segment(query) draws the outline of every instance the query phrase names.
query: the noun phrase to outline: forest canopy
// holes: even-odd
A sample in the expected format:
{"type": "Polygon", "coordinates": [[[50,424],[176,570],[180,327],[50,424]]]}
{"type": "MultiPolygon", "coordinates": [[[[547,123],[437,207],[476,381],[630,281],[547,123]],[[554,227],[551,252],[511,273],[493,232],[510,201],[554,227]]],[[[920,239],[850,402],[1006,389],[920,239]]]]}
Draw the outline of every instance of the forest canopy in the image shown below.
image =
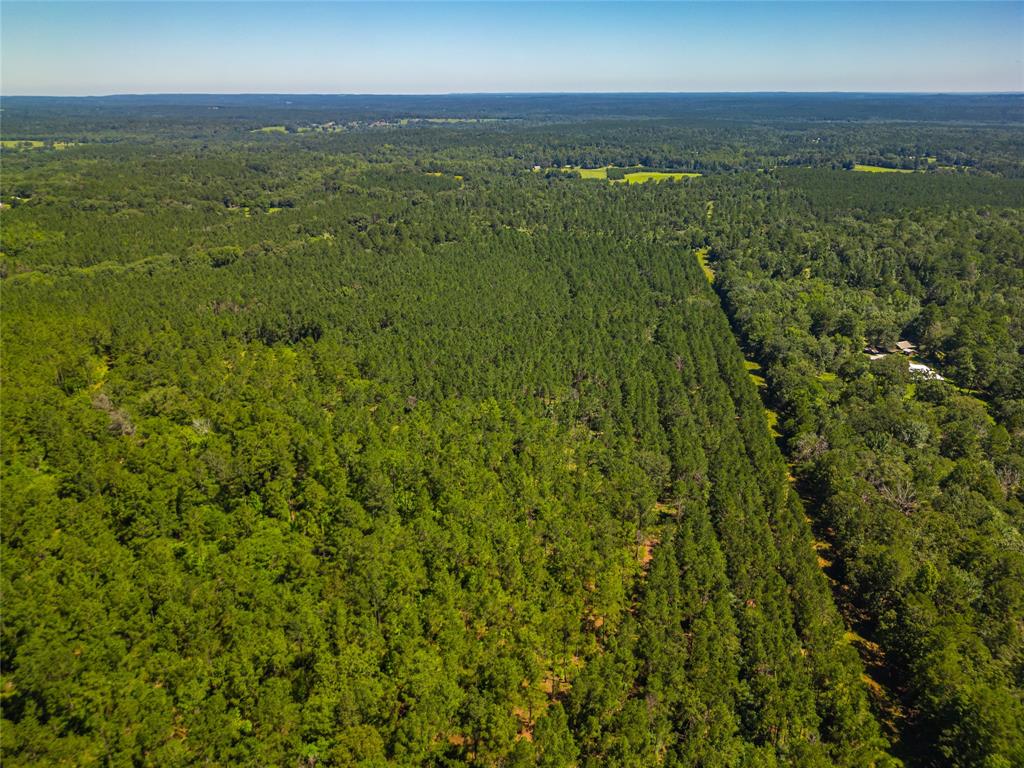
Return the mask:
{"type": "Polygon", "coordinates": [[[0,222],[2,314],[2,753],[9,765],[806,766],[1012,766],[1024,763],[1024,138],[1021,97],[565,97],[297,97],[209,97],[5,100],[0,222]],[[647,171],[645,184],[619,183],[621,172],[579,173],[607,168],[647,171]],[[855,164],[911,171],[864,174],[855,164]]]}

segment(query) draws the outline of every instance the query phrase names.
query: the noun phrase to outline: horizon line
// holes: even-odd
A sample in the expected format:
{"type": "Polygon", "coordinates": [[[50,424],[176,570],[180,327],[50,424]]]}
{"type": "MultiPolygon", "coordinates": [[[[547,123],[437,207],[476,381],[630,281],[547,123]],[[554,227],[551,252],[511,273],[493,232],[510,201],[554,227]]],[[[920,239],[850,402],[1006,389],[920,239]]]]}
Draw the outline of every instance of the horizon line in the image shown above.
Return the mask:
{"type": "Polygon", "coordinates": [[[0,99],[11,98],[96,99],[104,98],[180,96],[184,97],[207,96],[277,96],[298,97],[319,96],[348,97],[355,96],[386,97],[508,96],[639,96],[662,95],[666,96],[709,95],[890,95],[935,96],[1024,96],[1024,90],[972,90],[968,91],[944,90],[784,90],[712,90],[690,91],[579,91],[565,90],[543,91],[442,91],[420,92],[353,91],[348,92],[308,91],[182,91],[118,92],[80,94],[25,93],[7,94],[0,93],[0,99]]]}

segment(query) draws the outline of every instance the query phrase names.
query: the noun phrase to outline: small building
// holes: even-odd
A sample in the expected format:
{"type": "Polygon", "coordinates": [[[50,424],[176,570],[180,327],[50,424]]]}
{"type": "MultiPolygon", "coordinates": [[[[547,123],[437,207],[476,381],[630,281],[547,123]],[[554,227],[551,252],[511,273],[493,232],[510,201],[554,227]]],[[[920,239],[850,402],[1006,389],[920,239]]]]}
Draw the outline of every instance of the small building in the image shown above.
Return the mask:
{"type": "Polygon", "coordinates": [[[900,353],[908,355],[912,355],[916,353],[916,348],[914,344],[906,340],[900,340],[894,343],[885,344],[882,348],[878,349],[874,347],[868,347],[865,351],[869,354],[877,354],[882,352],[891,354],[900,353]]]}

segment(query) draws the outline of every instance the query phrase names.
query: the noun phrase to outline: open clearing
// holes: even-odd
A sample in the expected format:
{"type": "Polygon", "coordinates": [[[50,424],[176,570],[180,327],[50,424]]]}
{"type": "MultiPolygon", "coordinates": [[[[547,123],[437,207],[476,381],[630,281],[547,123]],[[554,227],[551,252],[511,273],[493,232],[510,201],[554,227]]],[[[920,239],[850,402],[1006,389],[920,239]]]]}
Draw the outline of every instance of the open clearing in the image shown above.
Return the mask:
{"type": "Polygon", "coordinates": [[[661,182],[668,179],[677,180],[700,177],[702,174],[695,172],[682,172],[645,170],[638,166],[630,168],[622,168],[617,166],[610,165],[596,168],[586,168],[575,166],[566,166],[560,169],[568,173],[577,173],[581,179],[602,179],[617,183],[637,184],[649,181],[661,182]],[[609,179],[608,172],[613,169],[626,171],[622,178],[609,179]]]}
{"type": "Polygon", "coordinates": [[[745,359],[744,364],[749,376],[756,386],[760,389],[766,388],[767,384],[765,378],[759,373],[762,369],[761,365],[757,362],[749,359],[745,359]]]}
{"type": "MultiPolygon", "coordinates": [[[[758,362],[745,358],[744,361],[744,366],[750,378],[758,389],[763,401],[767,388],[767,383],[765,378],[761,375],[762,367],[758,362]]],[[[779,418],[777,412],[763,405],[763,408],[769,433],[774,440],[782,436],[777,427],[779,418]]]]}
{"type": "Polygon", "coordinates": [[[660,182],[668,179],[677,180],[700,177],[701,173],[691,172],[672,172],[650,171],[640,171],[625,174],[623,181],[629,184],[645,183],[648,181],[660,182]]]}
{"type": "Polygon", "coordinates": [[[699,249],[695,252],[703,272],[708,282],[713,284],[715,280],[715,274],[708,261],[708,254],[709,250],[706,246],[699,249]]]}
{"type": "Polygon", "coordinates": [[[868,172],[873,173],[912,173],[915,171],[908,169],[900,169],[883,167],[879,166],[859,164],[855,164],[853,168],[854,171],[868,172]]]}
{"type": "Polygon", "coordinates": [[[32,149],[44,147],[44,142],[40,140],[2,140],[0,143],[3,149],[32,149]]]}

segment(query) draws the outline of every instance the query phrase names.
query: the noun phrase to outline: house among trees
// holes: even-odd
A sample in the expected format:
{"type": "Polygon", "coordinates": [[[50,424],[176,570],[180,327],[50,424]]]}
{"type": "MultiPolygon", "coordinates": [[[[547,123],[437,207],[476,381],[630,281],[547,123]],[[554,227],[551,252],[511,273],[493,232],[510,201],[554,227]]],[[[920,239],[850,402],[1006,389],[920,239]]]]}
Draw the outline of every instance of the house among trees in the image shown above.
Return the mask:
{"type": "Polygon", "coordinates": [[[881,347],[877,347],[873,345],[865,346],[864,353],[868,355],[870,360],[877,360],[889,354],[901,353],[910,356],[916,354],[917,350],[915,345],[911,342],[904,340],[900,340],[893,344],[888,344],[881,347]]]}
{"type": "Polygon", "coordinates": [[[889,344],[879,347],[869,345],[865,348],[864,352],[872,357],[873,360],[886,354],[900,353],[908,355],[912,355],[916,353],[916,346],[911,342],[904,340],[900,340],[893,344],[889,344]]]}

